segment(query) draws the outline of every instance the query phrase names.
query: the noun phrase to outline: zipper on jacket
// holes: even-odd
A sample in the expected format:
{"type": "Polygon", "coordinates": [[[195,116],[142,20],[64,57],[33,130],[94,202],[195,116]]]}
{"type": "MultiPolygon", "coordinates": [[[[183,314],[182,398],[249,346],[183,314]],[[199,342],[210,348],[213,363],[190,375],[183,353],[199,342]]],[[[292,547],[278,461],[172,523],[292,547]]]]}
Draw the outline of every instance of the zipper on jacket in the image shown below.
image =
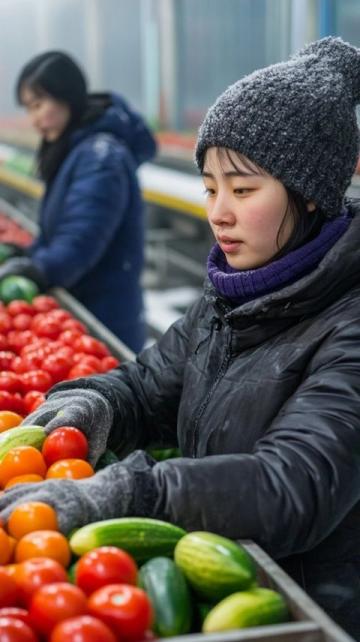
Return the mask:
{"type": "MultiPolygon", "coordinates": [[[[220,380],[226,371],[230,358],[231,353],[230,348],[230,338],[226,347],[225,354],[212,385],[211,386],[202,404],[201,404],[195,417],[194,424],[192,443],[192,457],[196,459],[196,453],[198,444],[199,424],[202,416],[212,396],[213,392],[217,385],[220,380]]],[[[219,331],[219,329],[216,325],[214,330],[219,331]]],[[[222,325],[220,321],[220,328],[222,325]]]]}

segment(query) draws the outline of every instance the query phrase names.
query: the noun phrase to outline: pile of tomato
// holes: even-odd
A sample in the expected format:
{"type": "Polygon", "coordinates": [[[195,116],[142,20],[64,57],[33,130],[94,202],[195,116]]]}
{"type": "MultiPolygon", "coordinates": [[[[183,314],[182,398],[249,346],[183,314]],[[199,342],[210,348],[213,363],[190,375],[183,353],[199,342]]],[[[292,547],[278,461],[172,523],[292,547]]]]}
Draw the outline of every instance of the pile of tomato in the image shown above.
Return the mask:
{"type": "Polygon", "coordinates": [[[33,240],[31,234],[19,226],[15,221],[4,214],[5,213],[0,212],[0,242],[7,243],[12,243],[16,244],[20,246],[26,246],[30,244],[33,240]]]}
{"type": "Polygon", "coordinates": [[[138,569],[135,561],[127,552],[112,546],[105,546],[94,549],[71,564],[71,552],[67,539],[58,531],[55,511],[47,504],[40,502],[27,502],[13,510],[6,525],[0,526],[0,548],[6,547],[6,539],[11,540],[15,551],[12,563],[0,566],[0,639],[9,642],[38,642],[45,640],[51,642],[143,642],[155,639],[151,631],[153,612],[150,600],[146,593],[136,586],[138,569]]]}
{"type": "Polygon", "coordinates": [[[6,306],[0,302],[0,410],[11,410],[24,416],[35,410],[44,399],[44,395],[51,386],[60,381],[104,372],[117,366],[119,361],[111,355],[104,343],[89,335],[86,327],[68,311],[61,308],[56,300],[50,296],[40,295],[35,297],[31,303],[21,300],[13,300],[6,306]]]}

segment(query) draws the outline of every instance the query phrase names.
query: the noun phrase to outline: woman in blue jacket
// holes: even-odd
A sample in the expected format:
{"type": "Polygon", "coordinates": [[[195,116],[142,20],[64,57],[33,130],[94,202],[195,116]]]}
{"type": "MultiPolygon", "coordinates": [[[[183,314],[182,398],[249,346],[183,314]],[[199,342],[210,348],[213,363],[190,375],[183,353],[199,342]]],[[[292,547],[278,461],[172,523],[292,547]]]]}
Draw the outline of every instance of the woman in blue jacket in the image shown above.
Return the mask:
{"type": "Polygon", "coordinates": [[[154,156],[156,149],[154,138],[141,117],[128,106],[121,96],[114,94],[88,94],[84,74],[69,56],[61,52],[51,51],[37,56],[26,65],[20,74],[16,89],[18,101],[27,109],[33,125],[42,138],[38,154],[39,175],[44,180],[46,189],[40,210],[40,234],[28,251],[28,256],[10,259],[0,271],[0,277],[10,274],[21,274],[34,279],[46,287],[61,286],[67,289],[129,347],[137,353],[142,347],[145,339],[144,311],[140,278],[143,265],[143,246],[144,242],[143,205],[136,175],[137,167],[154,156]]]}

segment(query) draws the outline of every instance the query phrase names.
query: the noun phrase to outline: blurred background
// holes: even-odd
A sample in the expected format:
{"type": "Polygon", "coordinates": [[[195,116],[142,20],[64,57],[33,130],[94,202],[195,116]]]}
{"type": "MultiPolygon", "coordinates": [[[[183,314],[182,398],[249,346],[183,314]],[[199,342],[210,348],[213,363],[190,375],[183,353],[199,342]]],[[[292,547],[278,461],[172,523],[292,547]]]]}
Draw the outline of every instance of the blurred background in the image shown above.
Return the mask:
{"type": "Polygon", "coordinates": [[[356,46],[360,46],[360,0],[0,0],[0,114],[3,125],[26,126],[26,119],[14,100],[14,80],[23,64],[35,54],[50,48],[59,48],[72,54],[87,72],[92,90],[110,89],[122,92],[146,117],[159,136],[163,153],[170,157],[191,159],[193,136],[207,108],[225,87],[255,69],[281,60],[309,41],[330,34],[339,35],[356,46]]]}
{"type": "MultiPolygon", "coordinates": [[[[119,91],[143,114],[154,131],[159,144],[158,158],[139,169],[139,175],[146,204],[146,252],[147,266],[143,280],[147,304],[147,317],[152,336],[158,337],[186,308],[199,293],[205,273],[206,258],[213,241],[206,220],[202,182],[193,164],[193,151],[198,127],[208,107],[228,85],[256,69],[285,59],[309,41],[329,35],[337,35],[360,48],[360,0],[0,0],[0,195],[36,222],[42,187],[35,178],[34,156],[37,140],[24,112],[15,102],[14,85],[20,69],[32,56],[49,49],[59,49],[71,54],[87,73],[91,91],[119,91]]],[[[355,175],[349,191],[351,195],[360,195],[360,175],[355,175]]]]}

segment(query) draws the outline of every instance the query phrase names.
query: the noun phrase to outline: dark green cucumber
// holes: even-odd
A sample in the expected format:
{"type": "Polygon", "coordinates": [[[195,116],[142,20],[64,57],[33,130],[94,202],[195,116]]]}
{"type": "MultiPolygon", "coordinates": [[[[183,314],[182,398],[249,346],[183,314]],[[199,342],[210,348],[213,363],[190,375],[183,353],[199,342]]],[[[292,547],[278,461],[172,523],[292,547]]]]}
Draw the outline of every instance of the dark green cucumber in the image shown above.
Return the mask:
{"type": "Polygon", "coordinates": [[[139,577],[138,582],[140,587],[144,589],[150,598],[154,611],[155,616],[153,627],[154,632],[161,637],[168,637],[185,634],[190,631],[192,620],[192,608],[190,591],[185,578],[182,572],[171,559],[164,557],[155,557],[142,566],[139,572],[139,577]]]}
{"type": "Polygon", "coordinates": [[[255,589],[235,593],[225,598],[214,607],[205,618],[202,629],[204,633],[210,633],[220,631],[281,623],[289,620],[289,615],[286,603],[282,595],[272,590],[264,588],[255,588],[255,589]]]}
{"type": "Polygon", "coordinates": [[[219,600],[236,591],[248,589],[253,586],[256,578],[256,569],[254,563],[248,553],[236,543],[228,539],[212,533],[198,531],[189,533],[182,538],[176,546],[174,555],[176,564],[181,568],[189,582],[199,596],[203,599],[212,601],[219,600]]]}
{"type": "Polygon", "coordinates": [[[132,555],[137,562],[144,562],[155,556],[172,556],[176,544],[185,534],[184,530],[167,522],[150,518],[130,517],[126,517],[95,522],[77,530],[70,539],[70,546],[75,555],[81,555],[99,546],[113,545],[123,549],[132,555]]]}

